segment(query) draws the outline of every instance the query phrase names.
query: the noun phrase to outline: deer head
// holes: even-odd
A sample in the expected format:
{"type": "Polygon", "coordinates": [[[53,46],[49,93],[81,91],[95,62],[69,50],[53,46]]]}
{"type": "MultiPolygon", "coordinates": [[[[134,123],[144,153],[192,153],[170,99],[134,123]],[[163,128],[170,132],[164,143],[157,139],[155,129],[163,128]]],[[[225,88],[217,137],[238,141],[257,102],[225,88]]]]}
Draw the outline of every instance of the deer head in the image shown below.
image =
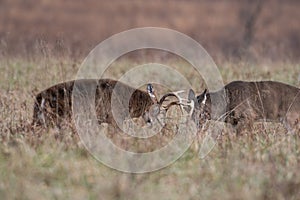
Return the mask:
{"type": "Polygon", "coordinates": [[[195,122],[198,128],[200,128],[209,118],[210,120],[210,97],[208,92],[206,88],[203,93],[198,96],[195,96],[195,93],[191,88],[189,92],[188,99],[189,101],[195,105],[191,106],[192,109],[190,110],[189,114],[194,122],[195,122]]]}
{"type": "Polygon", "coordinates": [[[153,105],[150,106],[148,110],[144,113],[143,117],[146,123],[150,126],[151,126],[156,123],[157,123],[161,126],[165,125],[166,114],[169,108],[174,105],[180,106],[182,113],[186,112],[188,116],[192,116],[194,112],[195,105],[197,105],[197,104],[194,91],[192,90],[189,91],[188,99],[185,99],[179,96],[179,94],[185,92],[183,91],[171,92],[164,95],[158,100],[157,96],[153,88],[152,84],[148,84],[147,87],[147,91],[153,102],[153,105]],[[176,100],[170,101],[169,98],[174,96],[176,100]]]}

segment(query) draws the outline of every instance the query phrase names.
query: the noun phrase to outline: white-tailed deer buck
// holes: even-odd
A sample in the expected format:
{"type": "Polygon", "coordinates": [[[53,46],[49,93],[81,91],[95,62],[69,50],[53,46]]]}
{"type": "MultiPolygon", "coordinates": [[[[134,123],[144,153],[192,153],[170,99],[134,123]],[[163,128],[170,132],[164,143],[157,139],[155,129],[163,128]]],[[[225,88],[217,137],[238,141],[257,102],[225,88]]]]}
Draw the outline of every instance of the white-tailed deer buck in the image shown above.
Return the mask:
{"type": "MultiPolygon", "coordinates": [[[[57,84],[42,91],[36,95],[34,104],[33,119],[32,126],[42,126],[46,127],[51,126],[55,126],[60,127],[62,122],[66,122],[72,124],[72,103],[73,105],[72,93],[75,86],[77,89],[76,93],[88,94],[84,90],[94,89],[94,92],[96,116],[99,124],[104,123],[112,124],[113,126],[117,127],[117,125],[112,112],[112,97],[114,92],[114,97],[118,99],[119,103],[118,108],[114,109],[121,112],[128,107],[128,112],[131,118],[143,117],[144,121],[147,123],[151,123],[156,120],[159,113],[166,113],[169,107],[179,103],[175,102],[171,102],[162,108],[161,107],[165,100],[169,96],[175,96],[171,94],[165,95],[158,101],[151,84],[148,84],[147,88],[147,92],[137,89],[136,89],[121,82],[109,79],[102,79],[98,80],[94,79],[84,79],[80,80],[65,82],[57,84]],[[128,102],[126,98],[129,95],[131,95],[128,102]]],[[[128,116],[122,116],[124,120],[128,116]]],[[[163,122],[163,116],[160,120],[163,122]]],[[[89,96],[84,97],[89,99],[89,96]]]]}
{"type": "Polygon", "coordinates": [[[111,108],[112,96],[113,92],[120,101],[120,105],[125,107],[129,106],[128,110],[131,118],[139,117],[149,110],[150,106],[154,104],[153,99],[147,92],[133,88],[123,83],[109,79],[102,79],[98,80],[94,79],[84,79],[80,80],[72,81],[66,82],[55,85],[43,91],[36,95],[34,106],[33,119],[32,126],[45,126],[54,125],[60,127],[61,122],[65,121],[70,122],[72,121],[72,107],[73,101],[72,97],[73,87],[79,86],[79,90],[83,90],[95,87],[94,93],[96,114],[99,124],[106,123],[116,125],[111,108]],[[129,100],[129,105],[123,97],[129,94],[132,94],[129,100]],[[114,92],[115,85],[118,85],[117,89],[114,92]]]}
{"type": "Polygon", "coordinates": [[[184,107],[191,119],[194,120],[199,129],[209,120],[217,120],[232,124],[237,130],[239,132],[246,127],[252,127],[253,122],[258,121],[279,122],[283,124],[289,132],[298,133],[300,132],[300,89],[283,83],[271,81],[251,82],[239,81],[235,81],[228,84],[223,88],[215,92],[209,92],[206,90],[197,97],[192,89],[190,91],[187,99],[180,98],[178,92],[165,94],[158,103],[152,105],[149,110],[153,112],[147,113],[149,123],[154,123],[157,116],[162,115],[160,118],[164,118],[167,110],[170,105],[176,104],[184,107]],[[162,106],[164,102],[170,96],[175,96],[178,100],[169,104],[167,108],[162,106]]]}
{"type": "Polygon", "coordinates": [[[256,121],[268,121],[279,122],[283,124],[289,132],[296,133],[300,133],[300,89],[293,86],[278,82],[270,81],[251,82],[235,81],[228,84],[221,90],[214,92],[207,92],[207,89],[200,95],[190,99],[195,102],[194,118],[200,125],[207,120],[211,119],[224,121],[231,124],[236,127],[238,132],[246,126],[252,127],[252,123],[256,121]],[[219,106],[223,106],[225,107],[220,109],[216,108],[216,113],[212,111],[213,107],[217,107],[219,106]],[[211,102],[213,98],[217,102],[211,102]]]}

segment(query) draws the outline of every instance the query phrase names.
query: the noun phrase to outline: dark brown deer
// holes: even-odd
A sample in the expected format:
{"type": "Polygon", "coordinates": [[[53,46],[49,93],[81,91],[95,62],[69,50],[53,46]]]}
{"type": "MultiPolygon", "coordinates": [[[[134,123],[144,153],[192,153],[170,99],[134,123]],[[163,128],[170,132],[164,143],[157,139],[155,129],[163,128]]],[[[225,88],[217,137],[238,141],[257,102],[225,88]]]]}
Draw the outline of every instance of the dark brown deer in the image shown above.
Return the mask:
{"type": "Polygon", "coordinates": [[[253,122],[258,121],[270,121],[282,123],[288,131],[295,133],[299,133],[300,129],[300,89],[296,87],[279,82],[269,81],[251,82],[235,81],[228,84],[221,90],[214,92],[207,92],[207,89],[200,95],[196,97],[190,97],[195,103],[194,118],[200,125],[207,120],[213,119],[214,120],[221,120],[231,124],[236,128],[239,133],[244,126],[252,127],[253,122]]]}
{"type": "MultiPolygon", "coordinates": [[[[79,80],[66,82],[55,85],[43,91],[36,95],[34,106],[33,119],[32,126],[44,126],[48,127],[50,125],[60,127],[61,123],[65,121],[70,122],[72,121],[72,105],[74,100],[71,95],[76,86],[77,94],[89,95],[84,98],[89,98],[90,93],[94,95],[95,103],[95,108],[97,119],[99,123],[107,123],[116,125],[111,108],[113,91],[118,100],[120,100],[119,105],[126,107],[131,118],[143,116],[143,114],[149,111],[150,106],[154,104],[154,99],[147,92],[133,88],[123,83],[109,79],[102,79],[98,80],[94,79],[82,79],[84,80],[79,80]],[[131,94],[132,94],[127,102],[125,96],[131,94]]],[[[121,113],[123,108],[118,108],[121,113]]]]}

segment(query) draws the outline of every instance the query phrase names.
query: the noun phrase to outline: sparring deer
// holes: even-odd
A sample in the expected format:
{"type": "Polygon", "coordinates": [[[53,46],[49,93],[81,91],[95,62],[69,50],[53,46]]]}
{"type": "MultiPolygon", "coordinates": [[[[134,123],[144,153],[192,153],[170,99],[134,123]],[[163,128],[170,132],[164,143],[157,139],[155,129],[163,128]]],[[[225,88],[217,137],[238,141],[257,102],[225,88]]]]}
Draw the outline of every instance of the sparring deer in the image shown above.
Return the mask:
{"type": "Polygon", "coordinates": [[[178,93],[169,93],[163,96],[159,102],[151,106],[154,111],[147,113],[149,123],[154,123],[159,115],[165,116],[166,110],[162,106],[163,102],[170,96],[175,96],[179,101],[171,103],[185,107],[185,110],[189,110],[188,114],[198,127],[200,130],[207,120],[213,120],[224,121],[225,123],[229,123],[236,128],[238,133],[242,131],[246,127],[252,127],[253,123],[257,121],[265,121],[282,123],[288,131],[295,133],[300,133],[300,89],[296,87],[279,82],[269,81],[252,82],[240,81],[234,81],[224,86],[224,88],[214,92],[208,92],[206,88],[203,93],[198,96],[196,96],[193,90],[190,90],[187,100],[179,97],[178,93]]]}
{"type": "Polygon", "coordinates": [[[161,112],[166,113],[169,107],[179,103],[175,102],[171,102],[163,108],[160,108],[162,104],[169,95],[164,95],[159,102],[151,84],[147,85],[147,92],[134,88],[117,80],[107,79],[82,79],[80,80],[76,80],[60,83],[46,89],[37,94],[35,98],[33,116],[32,126],[46,127],[53,126],[60,127],[62,123],[67,122],[68,124],[72,124],[72,106],[79,106],[74,104],[74,98],[81,98],[84,96],[83,100],[87,100],[92,101],[91,98],[94,98],[94,103],[97,120],[99,124],[106,123],[113,125],[114,127],[118,127],[116,120],[124,120],[128,118],[135,118],[142,117],[146,123],[153,122],[151,121],[158,117],[151,117],[161,112]],[[112,111],[112,105],[115,101],[116,98],[118,102],[117,108],[113,109],[117,111],[120,117],[116,119],[112,111]],[[74,90],[77,92],[72,96],[74,90]],[[130,115],[126,117],[126,113],[130,115]]]}
{"type": "MultiPolygon", "coordinates": [[[[95,101],[95,107],[97,119],[100,125],[101,123],[116,124],[111,110],[111,106],[113,91],[119,101],[121,106],[127,107],[129,113],[131,118],[143,116],[141,115],[146,112],[153,103],[152,99],[147,92],[131,87],[123,83],[109,79],[102,79],[98,80],[94,79],[84,79],[80,80],[76,80],[76,85],[75,80],[67,82],[60,83],[42,91],[36,95],[34,104],[33,119],[32,125],[37,126],[45,126],[54,125],[59,127],[63,121],[71,122],[72,114],[72,106],[74,99],[72,99],[72,93],[75,86],[79,90],[83,90],[75,93],[83,93],[87,90],[94,90],[90,93],[86,92],[87,96],[93,92],[95,101]],[[132,94],[129,100],[129,105],[124,96],[132,94]]],[[[84,98],[89,98],[88,96],[84,98]]]]}
{"type": "Polygon", "coordinates": [[[195,104],[193,100],[194,100],[195,95],[193,90],[189,90],[189,95],[188,99],[184,98],[179,95],[185,91],[183,90],[182,90],[174,92],[169,92],[165,94],[158,100],[157,96],[154,91],[152,84],[148,84],[147,86],[147,90],[149,95],[152,99],[153,103],[149,108],[143,115],[143,117],[148,126],[152,126],[154,124],[158,124],[163,127],[166,123],[165,121],[167,112],[171,106],[179,106],[182,113],[183,114],[190,117],[193,115],[194,110],[194,106],[195,104]],[[172,98],[174,99],[169,99],[172,98]]]}
{"type": "Polygon", "coordinates": [[[200,127],[204,121],[212,119],[215,120],[221,120],[231,124],[236,128],[239,133],[245,126],[252,127],[253,122],[260,121],[269,121],[282,123],[288,131],[295,133],[299,133],[300,127],[300,89],[298,88],[284,83],[271,81],[250,82],[240,81],[235,81],[228,84],[220,90],[215,92],[209,92],[205,89],[203,93],[196,97],[192,97],[191,100],[195,102],[195,109],[194,113],[198,114],[193,118],[199,122],[200,127]],[[215,98],[215,102],[211,101],[215,98]],[[217,108],[223,106],[223,108],[217,108]],[[213,109],[215,106],[215,112],[213,109]]]}

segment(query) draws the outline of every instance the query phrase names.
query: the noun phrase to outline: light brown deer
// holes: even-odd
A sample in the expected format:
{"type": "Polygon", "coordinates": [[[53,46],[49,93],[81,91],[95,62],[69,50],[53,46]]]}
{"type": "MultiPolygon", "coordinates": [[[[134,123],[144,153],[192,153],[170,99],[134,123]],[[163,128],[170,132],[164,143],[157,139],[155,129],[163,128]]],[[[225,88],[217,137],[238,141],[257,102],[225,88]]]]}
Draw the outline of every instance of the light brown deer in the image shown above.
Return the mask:
{"type": "Polygon", "coordinates": [[[190,91],[187,99],[180,98],[177,93],[171,93],[167,94],[160,100],[159,104],[155,104],[150,107],[160,107],[155,109],[157,112],[150,112],[147,114],[154,124],[154,122],[157,117],[160,110],[160,114],[165,115],[165,109],[160,109],[163,102],[168,97],[173,95],[177,97],[178,101],[173,103],[183,106],[188,109],[188,112],[192,120],[194,120],[199,129],[202,128],[202,125],[209,120],[217,120],[232,124],[236,128],[238,133],[242,131],[246,127],[252,127],[253,123],[257,121],[269,121],[282,123],[290,133],[300,133],[300,89],[296,87],[279,82],[269,81],[253,82],[235,81],[228,84],[223,88],[215,92],[209,92],[206,90],[197,97],[192,89],[190,91]]]}
{"type": "MultiPolygon", "coordinates": [[[[89,92],[85,92],[85,90],[93,90],[94,93],[96,114],[99,124],[106,123],[116,125],[111,108],[111,103],[113,92],[120,101],[120,106],[129,107],[127,108],[131,118],[140,117],[149,110],[150,106],[154,104],[154,100],[147,92],[133,88],[123,83],[109,79],[102,79],[98,80],[94,79],[85,79],[81,80],[72,81],[61,83],[44,90],[37,94],[35,99],[32,126],[55,126],[60,127],[61,123],[65,121],[70,122],[72,121],[72,103],[73,105],[72,93],[75,86],[79,92],[89,95],[89,92]],[[132,94],[129,100],[129,104],[124,97],[129,94],[132,94]],[[115,90],[116,84],[117,86],[116,90],[115,90]]],[[[121,108],[119,111],[122,112],[121,108]]]]}
{"type": "Polygon", "coordinates": [[[253,122],[260,121],[278,122],[283,124],[289,132],[299,133],[300,129],[300,89],[293,86],[278,82],[270,81],[251,82],[239,81],[235,81],[228,84],[221,90],[214,92],[207,92],[207,89],[200,95],[194,98],[195,104],[195,115],[194,119],[200,122],[199,126],[205,121],[210,119],[217,120],[221,120],[231,124],[237,128],[237,132],[239,132],[246,127],[252,127],[253,122]],[[211,101],[215,98],[215,102],[211,101]]]}

